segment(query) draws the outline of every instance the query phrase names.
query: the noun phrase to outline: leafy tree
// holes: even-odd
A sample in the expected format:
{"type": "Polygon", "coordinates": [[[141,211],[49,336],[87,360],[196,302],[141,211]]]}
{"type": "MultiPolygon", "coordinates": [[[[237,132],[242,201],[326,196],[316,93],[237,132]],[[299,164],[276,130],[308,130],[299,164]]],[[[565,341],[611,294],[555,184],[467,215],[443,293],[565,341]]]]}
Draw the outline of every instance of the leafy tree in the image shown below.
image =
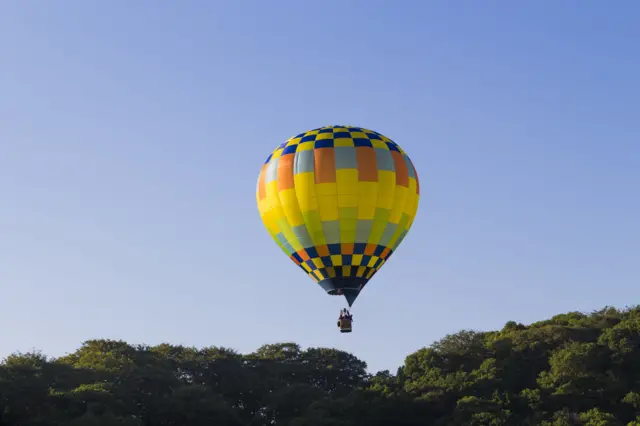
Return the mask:
{"type": "Polygon", "coordinates": [[[187,425],[252,426],[465,426],[469,425],[542,426],[580,425],[585,426],[640,426],[640,307],[619,310],[607,307],[592,313],[569,312],[527,326],[510,321],[499,331],[464,330],[447,336],[408,355],[395,374],[385,370],[369,375],[366,363],[349,353],[330,348],[303,348],[292,342],[264,345],[250,354],[241,354],[232,349],[214,346],[199,348],[162,344],[156,346],[134,345],[118,340],[88,340],[72,353],[54,360],[39,352],[15,353],[0,362],[0,426],[183,426],[187,425]]]}

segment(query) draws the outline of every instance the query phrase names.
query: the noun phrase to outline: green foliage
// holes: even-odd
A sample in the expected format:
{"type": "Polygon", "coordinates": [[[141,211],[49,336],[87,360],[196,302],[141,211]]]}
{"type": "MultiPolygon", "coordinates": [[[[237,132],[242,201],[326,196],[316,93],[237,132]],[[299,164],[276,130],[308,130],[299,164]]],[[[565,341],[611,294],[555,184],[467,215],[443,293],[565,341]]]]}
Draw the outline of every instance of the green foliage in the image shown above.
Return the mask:
{"type": "Polygon", "coordinates": [[[164,344],[152,347],[111,340],[89,340],[72,354],[53,360],[38,352],[13,354],[0,363],[0,426],[26,425],[35,426],[212,426],[415,426],[419,425],[450,426],[497,425],[514,426],[559,426],[566,425],[607,426],[640,425],[640,307],[618,310],[608,307],[590,314],[572,312],[527,326],[509,320],[500,331],[484,332],[463,329],[409,355],[396,374],[386,371],[368,375],[366,363],[351,354],[331,348],[302,348],[294,342],[264,345],[251,354],[240,354],[232,349],[220,347],[194,348],[164,344]]]}

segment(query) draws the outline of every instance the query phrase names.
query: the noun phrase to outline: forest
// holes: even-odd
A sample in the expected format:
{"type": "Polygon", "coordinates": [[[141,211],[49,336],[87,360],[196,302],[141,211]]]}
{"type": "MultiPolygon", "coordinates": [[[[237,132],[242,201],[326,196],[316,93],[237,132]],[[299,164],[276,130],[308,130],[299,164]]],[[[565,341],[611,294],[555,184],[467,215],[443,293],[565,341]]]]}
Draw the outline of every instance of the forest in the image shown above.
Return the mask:
{"type": "Polygon", "coordinates": [[[595,426],[621,425],[640,426],[640,307],[621,309],[608,307],[592,313],[571,312],[529,325],[509,321],[498,331],[462,330],[409,354],[396,372],[367,373],[367,364],[352,354],[329,348],[301,348],[295,342],[266,345],[247,355],[222,347],[193,348],[163,344],[156,346],[135,345],[113,340],[90,340],[73,353],[53,359],[39,352],[14,353],[0,363],[0,425],[5,426],[310,426],[586,425],[595,426]]]}

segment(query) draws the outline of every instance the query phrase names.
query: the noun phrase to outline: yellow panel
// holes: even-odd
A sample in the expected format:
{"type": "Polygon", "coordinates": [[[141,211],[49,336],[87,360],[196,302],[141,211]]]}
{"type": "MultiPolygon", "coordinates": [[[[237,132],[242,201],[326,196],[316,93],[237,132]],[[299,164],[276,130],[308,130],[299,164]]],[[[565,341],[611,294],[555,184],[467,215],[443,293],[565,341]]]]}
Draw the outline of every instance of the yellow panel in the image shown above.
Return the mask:
{"type": "Polygon", "coordinates": [[[374,216],[372,228],[369,236],[368,243],[377,244],[379,243],[383,235],[385,230],[388,223],[388,214],[385,216],[381,215],[379,210],[374,216]]]}
{"type": "Polygon", "coordinates": [[[337,147],[354,147],[355,145],[353,139],[347,138],[336,138],[334,141],[334,146],[337,147]]]}
{"type": "Polygon", "coordinates": [[[357,186],[358,186],[358,206],[357,219],[370,220],[374,218],[377,202],[378,182],[358,182],[357,186]]]}
{"type": "Polygon", "coordinates": [[[354,254],[352,257],[352,265],[362,265],[363,255],[359,254],[354,254]]]}
{"type": "Polygon", "coordinates": [[[306,172],[294,175],[294,181],[296,196],[300,209],[303,213],[312,210],[318,210],[317,200],[315,195],[314,172],[306,172]]]}
{"type": "Polygon", "coordinates": [[[335,197],[335,196],[337,192],[337,187],[336,183],[317,183],[319,184],[315,184],[315,192],[318,197],[322,196],[326,196],[330,195],[335,197]]]}
{"type": "Polygon", "coordinates": [[[379,195],[378,194],[377,201],[377,208],[380,208],[390,210],[392,209],[394,200],[392,197],[387,198],[383,198],[379,195]]]}
{"type": "Polygon", "coordinates": [[[342,264],[342,255],[331,255],[331,260],[334,266],[341,266],[342,264]]]}
{"type": "Polygon", "coordinates": [[[396,224],[399,223],[400,219],[404,206],[404,201],[406,197],[408,189],[407,187],[397,186],[396,187],[394,200],[394,204],[393,204],[389,221],[396,224]]]}
{"type": "Polygon", "coordinates": [[[335,195],[330,195],[328,196],[318,196],[317,200],[320,217],[321,221],[327,221],[338,220],[339,217],[338,212],[338,201],[335,195]]]}
{"type": "Polygon", "coordinates": [[[355,243],[357,220],[356,218],[350,219],[340,218],[340,239],[342,243],[355,243]]]}
{"type": "Polygon", "coordinates": [[[274,197],[278,198],[277,191],[278,193],[277,184],[277,180],[274,180],[267,183],[266,184],[265,188],[267,195],[268,198],[274,197]]]}
{"type": "Polygon", "coordinates": [[[275,150],[270,161],[274,161],[273,160],[278,158],[281,157],[283,150],[282,148],[275,150]]]}
{"type": "Polygon", "coordinates": [[[362,182],[357,182],[357,190],[358,194],[373,194],[373,195],[377,194],[378,190],[378,182],[372,182],[360,181],[362,182]]]}
{"type": "Polygon", "coordinates": [[[358,203],[357,218],[361,220],[370,220],[374,219],[376,208],[376,196],[368,194],[360,194],[358,197],[358,203]]]}
{"type": "Polygon", "coordinates": [[[325,266],[320,258],[313,258],[312,261],[314,265],[318,268],[322,268],[325,266]]]}
{"type": "Polygon", "coordinates": [[[405,201],[404,212],[409,213],[412,208],[414,204],[414,199],[417,194],[417,189],[416,180],[413,178],[409,178],[409,187],[408,191],[407,198],[405,201]]]}
{"type": "Polygon", "coordinates": [[[358,268],[356,274],[357,277],[363,277],[367,267],[361,266],[359,267],[358,268]]]}
{"type": "Polygon", "coordinates": [[[298,198],[298,202],[300,210],[302,213],[306,213],[310,211],[318,211],[318,207],[317,198],[313,197],[304,196],[300,198],[298,198]]]}
{"type": "Polygon", "coordinates": [[[274,221],[280,220],[278,219],[284,216],[284,212],[280,203],[277,188],[277,182],[274,181],[267,184],[266,187],[267,199],[271,205],[268,211],[270,212],[274,221]]]}
{"type": "Polygon", "coordinates": [[[277,225],[273,219],[273,215],[270,210],[262,215],[261,216],[264,224],[270,232],[277,233],[277,225]]]}
{"type": "Polygon", "coordinates": [[[337,194],[356,194],[358,191],[358,169],[340,169],[336,171],[337,189],[337,194]]]}
{"type": "Polygon", "coordinates": [[[398,227],[389,241],[389,247],[393,248],[393,249],[397,248],[396,245],[399,238],[405,230],[405,228],[401,226],[398,226],[398,227]]]}
{"type": "Polygon", "coordinates": [[[374,148],[383,148],[388,150],[388,146],[387,145],[384,141],[380,140],[374,140],[376,139],[372,140],[371,141],[374,148]]]}
{"type": "Polygon", "coordinates": [[[299,226],[304,224],[304,220],[299,207],[296,195],[294,188],[279,191],[280,199],[284,213],[290,226],[293,227],[299,226]]]}
{"type": "Polygon", "coordinates": [[[354,208],[358,207],[358,195],[354,194],[341,194],[337,196],[337,203],[341,208],[348,207],[354,208]]]}
{"type": "Polygon", "coordinates": [[[391,208],[390,201],[392,204],[394,198],[395,190],[395,172],[391,171],[378,171],[378,186],[377,205],[378,207],[391,208]]]}
{"type": "Polygon", "coordinates": [[[315,146],[315,142],[313,141],[309,141],[300,143],[299,144],[296,151],[300,151],[313,150],[315,146]]]}
{"type": "MultiPolygon", "coordinates": [[[[287,219],[284,208],[280,201],[280,195],[277,188],[277,181],[273,181],[266,184],[266,194],[272,207],[269,211],[270,217],[269,221],[277,224],[278,232],[282,232],[283,236],[289,243],[295,251],[299,251],[302,247],[299,241],[291,229],[291,225],[287,219]]],[[[295,213],[293,213],[294,220],[295,213]]]]}
{"type": "Polygon", "coordinates": [[[415,214],[414,213],[416,202],[417,196],[416,192],[412,192],[410,189],[407,194],[407,196],[404,203],[403,213],[404,213],[411,217],[415,214]]]}
{"type": "Polygon", "coordinates": [[[258,209],[261,215],[265,214],[267,210],[268,204],[268,198],[265,197],[264,199],[260,200],[257,201],[258,207],[258,209]]]}
{"type": "Polygon", "coordinates": [[[351,275],[351,271],[352,267],[350,266],[343,266],[343,273],[345,276],[349,276],[351,275]]]}
{"type": "Polygon", "coordinates": [[[309,211],[303,215],[305,222],[305,224],[315,246],[324,245],[326,244],[325,236],[324,235],[324,231],[320,217],[319,211],[309,211]]]}
{"type": "Polygon", "coordinates": [[[300,242],[296,236],[291,229],[290,225],[288,225],[282,229],[281,230],[282,234],[283,232],[284,237],[294,250],[294,251],[298,251],[302,249],[303,248],[300,242]]]}
{"type": "Polygon", "coordinates": [[[316,135],[316,140],[320,140],[333,139],[333,133],[320,133],[316,135]]]}

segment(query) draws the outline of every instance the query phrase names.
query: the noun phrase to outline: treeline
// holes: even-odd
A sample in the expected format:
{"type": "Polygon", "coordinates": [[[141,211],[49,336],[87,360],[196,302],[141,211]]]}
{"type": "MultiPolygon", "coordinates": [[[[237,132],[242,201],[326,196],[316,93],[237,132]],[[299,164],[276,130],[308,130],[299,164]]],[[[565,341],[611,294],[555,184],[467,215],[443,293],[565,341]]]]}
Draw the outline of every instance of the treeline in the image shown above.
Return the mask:
{"type": "Polygon", "coordinates": [[[121,341],[99,340],[86,341],[75,353],[52,360],[39,353],[13,354],[0,365],[0,426],[281,426],[312,426],[543,425],[640,425],[640,307],[621,310],[607,308],[591,314],[569,313],[527,326],[509,321],[502,330],[488,332],[460,331],[410,355],[394,375],[388,371],[368,375],[365,363],[349,353],[323,348],[302,349],[294,343],[267,345],[250,354],[240,354],[231,349],[216,347],[199,349],[165,344],[157,346],[134,346],[121,341]]]}

